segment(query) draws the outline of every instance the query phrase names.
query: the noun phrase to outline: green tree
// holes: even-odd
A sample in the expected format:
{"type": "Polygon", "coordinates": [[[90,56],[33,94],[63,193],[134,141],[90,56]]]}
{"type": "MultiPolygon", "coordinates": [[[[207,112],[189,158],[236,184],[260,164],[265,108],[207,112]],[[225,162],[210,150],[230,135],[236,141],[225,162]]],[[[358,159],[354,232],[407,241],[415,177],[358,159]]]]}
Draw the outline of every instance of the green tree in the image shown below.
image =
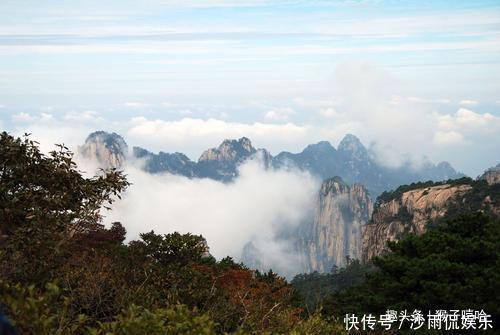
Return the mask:
{"type": "Polygon", "coordinates": [[[411,235],[402,241],[389,243],[390,253],[374,259],[374,263],[379,270],[369,274],[365,282],[342,293],[331,296],[325,310],[329,313],[384,313],[387,309],[402,310],[420,309],[424,311],[442,309],[470,309],[483,310],[492,315],[497,327],[500,320],[500,296],[497,291],[500,286],[500,219],[477,213],[460,216],[430,230],[421,236],[411,235]]]}
{"type": "Polygon", "coordinates": [[[30,139],[28,135],[21,139],[2,132],[0,136],[0,245],[2,249],[0,256],[1,273],[7,277],[16,278],[20,281],[28,279],[32,281],[50,277],[51,271],[64,261],[65,248],[70,240],[82,233],[102,229],[100,212],[102,208],[110,205],[128,185],[125,176],[119,171],[113,170],[101,172],[98,176],[87,178],[79,171],[72,159],[73,154],[63,145],[57,145],[58,149],[45,155],[39,150],[38,143],[30,139]]]}

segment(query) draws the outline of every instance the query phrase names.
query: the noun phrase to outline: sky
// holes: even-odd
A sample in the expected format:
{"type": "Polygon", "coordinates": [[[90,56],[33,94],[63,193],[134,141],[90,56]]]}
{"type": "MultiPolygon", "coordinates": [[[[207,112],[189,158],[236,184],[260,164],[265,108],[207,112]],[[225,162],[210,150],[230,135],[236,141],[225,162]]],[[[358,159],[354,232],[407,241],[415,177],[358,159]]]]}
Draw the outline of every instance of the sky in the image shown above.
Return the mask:
{"type": "Polygon", "coordinates": [[[30,132],[46,146],[63,142],[73,146],[83,142],[89,131],[100,129],[119,132],[130,145],[139,145],[155,151],[184,152],[196,160],[204,149],[218,145],[223,139],[248,136],[257,147],[267,147],[274,155],[283,150],[298,152],[310,143],[327,140],[336,145],[346,133],[353,133],[375,152],[379,162],[396,167],[403,159],[448,161],[458,170],[475,177],[485,169],[500,162],[500,2],[487,0],[470,1],[318,0],[110,0],[106,1],[2,0],[0,4],[0,128],[16,134],[30,132]]]}

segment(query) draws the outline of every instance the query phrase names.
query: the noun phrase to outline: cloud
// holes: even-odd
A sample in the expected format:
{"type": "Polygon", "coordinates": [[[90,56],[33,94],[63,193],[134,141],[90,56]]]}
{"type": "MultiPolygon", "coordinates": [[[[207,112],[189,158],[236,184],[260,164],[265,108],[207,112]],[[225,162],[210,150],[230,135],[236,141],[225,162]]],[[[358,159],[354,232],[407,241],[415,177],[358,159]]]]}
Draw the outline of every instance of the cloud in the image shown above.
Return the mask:
{"type": "Polygon", "coordinates": [[[220,143],[225,139],[233,138],[248,137],[255,143],[265,143],[268,149],[280,151],[286,146],[293,144],[300,146],[306,145],[310,138],[311,127],[307,125],[300,126],[290,122],[280,124],[255,122],[251,123],[232,122],[211,118],[205,120],[196,118],[183,118],[179,120],[169,121],[157,119],[153,120],[143,117],[135,117],[129,122],[127,137],[142,145],[148,145],[158,150],[177,151],[183,151],[189,154],[198,153],[198,155],[210,145],[220,143]]]}
{"type": "Polygon", "coordinates": [[[455,131],[437,131],[434,135],[433,141],[439,146],[444,146],[455,145],[463,143],[464,140],[463,135],[455,131]]]}
{"type": "MultiPolygon", "coordinates": [[[[463,144],[467,141],[479,142],[481,138],[494,136],[500,133],[500,118],[489,113],[477,113],[468,109],[461,108],[453,114],[446,114],[437,116],[437,125],[438,129],[434,136],[434,143],[440,146],[444,146],[459,145],[463,144]]],[[[499,140],[494,138],[492,140],[494,141],[499,140]]]]}
{"type": "Polygon", "coordinates": [[[165,102],[161,103],[162,107],[169,108],[171,108],[175,106],[175,104],[171,102],[165,102]]]}
{"type": "Polygon", "coordinates": [[[466,100],[462,100],[458,103],[461,105],[477,105],[478,103],[479,102],[475,100],[465,99],[466,100]]]}
{"type": "Polygon", "coordinates": [[[295,227],[309,214],[319,186],[318,181],[306,173],[295,171],[265,170],[258,161],[249,161],[239,168],[240,175],[231,183],[227,184],[208,179],[192,179],[168,174],[158,175],[147,174],[133,166],[128,166],[125,171],[133,185],[123,194],[122,199],[114,204],[111,212],[106,212],[106,222],[120,221],[127,228],[129,240],[138,238],[139,233],[153,230],[157,233],[170,233],[176,231],[184,233],[202,234],[207,240],[212,254],[219,259],[228,255],[240,260],[243,247],[250,240],[259,241],[267,254],[272,249],[274,254],[265,255],[264,262],[286,271],[288,267],[297,267],[297,263],[288,261],[293,255],[285,253],[286,245],[281,245],[273,238],[277,231],[285,227],[289,229],[295,227]]]}
{"type": "Polygon", "coordinates": [[[264,116],[266,120],[277,121],[288,121],[291,116],[295,114],[295,112],[292,108],[286,107],[284,108],[276,108],[269,111],[265,113],[265,116],[264,116]]]}
{"type": "Polygon", "coordinates": [[[489,113],[480,114],[465,108],[461,108],[454,114],[446,114],[439,117],[438,128],[446,130],[456,130],[469,131],[480,130],[481,132],[488,131],[493,131],[500,130],[500,118],[489,113]]]}
{"type": "Polygon", "coordinates": [[[99,123],[104,122],[104,118],[100,116],[98,112],[92,111],[84,111],[80,112],[72,111],[73,112],[69,112],[64,115],[64,120],[68,121],[85,122],[99,123]]]}
{"type": "Polygon", "coordinates": [[[0,104],[0,109],[7,107],[6,106],[2,104],[0,104]]]}
{"type": "Polygon", "coordinates": [[[20,113],[19,113],[12,115],[12,120],[15,122],[31,122],[35,120],[35,118],[31,115],[27,113],[22,112],[20,113]]]}
{"type": "Polygon", "coordinates": [[[332,118],[338,115],[336,111],[333,107],[328,107],[330,108],[324,108],[320,109],[318,113],[323,117],[326,118],[332,118]]]}
{"type": "Polygon", "coordinates": [[[123,103],[123,106],[130,108],[140,108],[145,106],[145,104],[141,102],[127,102],[123,103]]]}

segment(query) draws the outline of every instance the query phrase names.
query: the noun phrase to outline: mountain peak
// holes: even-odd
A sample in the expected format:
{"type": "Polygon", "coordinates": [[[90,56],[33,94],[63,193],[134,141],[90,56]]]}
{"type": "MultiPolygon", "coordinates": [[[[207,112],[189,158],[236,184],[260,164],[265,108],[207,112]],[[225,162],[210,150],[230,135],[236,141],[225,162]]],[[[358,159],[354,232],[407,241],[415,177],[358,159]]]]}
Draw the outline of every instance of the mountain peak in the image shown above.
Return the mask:
{"type": "Polygon", "coordinates": [[[128,147],[123,137],[116,133],[110,133],[100,130],[102,131],[96,131],[90,134],[85,141],[85,144],[79,148],[79,152],[85,157],[96,161],[104,168],[118,168],[122,166],[128,153],[128,147]]]}
{"type": "Polygon", "coordinates": [[[233,139],[226,139],[220,144],[218,148],[214,148],[207,150],[200,156],[199,161],[210,161],[214,160],[221,161],[238,161],[247,157],[255,153],[256,149],[252,145],[250,139],[243,137],[237,140],[233,139]]]}
{"type": "Polygon", "coordinates": [[[500,164],[499,164],[494,167],[490,168],[483,173],[478,179],[482,180],[486,180],[489,185],[498,184],[500,183],[500,164]]]}
{"type": "Polygon", "coordinates": [[[343,152],[347,152],[358,158],[367,158],[368,154],[366,149],[359,139],[354,135],[350,134],[346,134],[339,144],[338,147],[338,151],[343,152]]]}
{"type": "Polygon", "coordinates": [[[320,193],[324,195],[331,193],[334,194],[340,194],[345,193],[348,188],[347,184],[343,181],[341,177],[337,176],[335,176],[324,181],[321,186],[321,190],[320,193]]]}
{"type": "Polygon", "coordinates": [[[314,152],[325,153],[325,154],[334,152],[337,150],[327,141],[320,141],[319,143],[313,144],[308,145],[303,151],[306,152],[314,152]]]}

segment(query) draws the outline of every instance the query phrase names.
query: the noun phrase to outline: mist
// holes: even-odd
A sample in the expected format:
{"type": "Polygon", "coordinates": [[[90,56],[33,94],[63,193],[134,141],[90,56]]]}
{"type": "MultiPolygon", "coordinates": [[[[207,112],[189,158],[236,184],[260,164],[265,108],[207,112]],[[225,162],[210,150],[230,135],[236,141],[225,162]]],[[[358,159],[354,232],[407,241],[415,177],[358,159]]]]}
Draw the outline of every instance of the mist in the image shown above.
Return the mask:
{"type": "Polygon", "coordinates": [[[128,165],[124,171],[132,185],[122,194],[122,199],[113,204],[111,211],[104,212],[106,224],[116,221],[121,222],[127,230],[127,240],[138,239],[139,234],[153,230],[161,235],[174,232],[200,234],[206,238],[212,255],[218,260],[229,255],[239,262],[244,245],[250,241],[256,242],[263,257],[260,261],[270,268],[277,269],[282,273],[288,273],[297,267],[294,255],[290,253],[290,245],[275,238],[280,231],[292,229],[298,225],[310,214],[320,182],[308,173],[292,170],[265,169],[258,160],[250,160],[239,167],[239,176],[232,183],[224,183],[208,179],[192,179],[170,174],[151,175],[141,170],[137,164],[128,165]]]}

